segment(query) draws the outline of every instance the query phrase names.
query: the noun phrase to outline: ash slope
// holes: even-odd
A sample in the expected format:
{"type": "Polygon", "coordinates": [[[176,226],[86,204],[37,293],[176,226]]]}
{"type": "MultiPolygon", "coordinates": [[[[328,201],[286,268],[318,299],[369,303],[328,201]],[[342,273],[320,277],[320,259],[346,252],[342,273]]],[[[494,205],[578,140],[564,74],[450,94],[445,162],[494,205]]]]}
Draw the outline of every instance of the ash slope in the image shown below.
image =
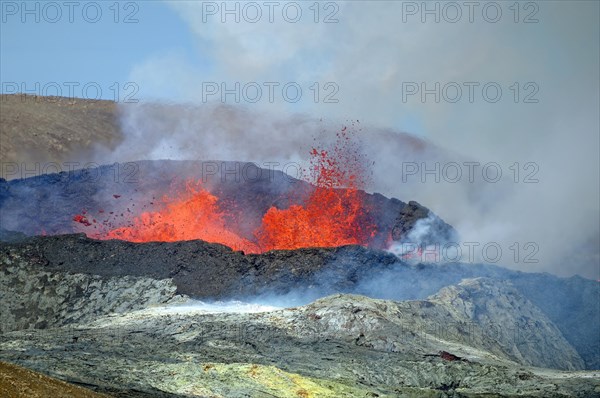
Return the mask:
{"type": "MultiPolygon", "coordinates": [[[[95,146],[100,145],[113,150],[122,142],[123,138],[119,121],[120,114],[117,104],[113,101],[58,97],[52,97],[25,95],[12,95],[0,94],[0,158],[7,164],[14,162],[18,167],[25,162],[30,162],[30,166],[37,162],[89,161],[95,146]]],[[[11,176],[12,170],[6,169],[6,174],[11,176]]],[[[21,175],[20,169],[15,175],[21,175]]]]}
{"type": "Polygon", "coordinates": [[[560,346],[561,355],[551,355],[539,362],[526,362],[536,356],[534,348],[508,349],[509,357],[522,363],[569,369],[599,369],[598,331],[600,327],[597,282],[578,277],[560,278],[546,274],[527,274],[492,266],[455,264],[409,266],[388,253],[354,246],[325,249],[306,249],[290,251],[274,251],[259,255],[244,255],[221,245],[197,241],[138,244],[120,241],[95,241],[79,235],[30,238],[20,243],[0,243],[0,261],[7,305],[2,319],[19,319],[21,323],[5,324],[4,331],[33,327],[58,326],[80,320],[76,317],[65,317],[63,313],[78,302],[89,303],[83,311],[98,315],[139,308],[152,303],[165,303],[176,299],[176,293],[204,299],[251,298],[290,305],[305,304],[314,299],[338,292],[364,294],[372,297],[396,300],[420,300],[438,294],[430,299],[451,302],[452,319],[515,328],[534,339],[547,339],[542,353],[560,346]],[[473,287],[467,295],[453,290],[464,278],[489,278],[485,291],[494,292],[491,303],[473,287]],[[125,276],[131,277],[130,285],[152,287],[153,295],[138,295],[128,290],[117,282],[125,276]],[[100,297],[110,297],[117,301],[110,305],[94,305],[95,301],[77,297],[85,292],[100,297]],[[56,289],[57,282],[69,278],[77,282],[77,287],[56,289]],[[505,309],[519,308],[519,316],[507,315],[505,309]],[[501,287],[502,291],[492,289],[495,282],[501,287]],[[575,347],[576,355],[564,347],[575,347]]]}

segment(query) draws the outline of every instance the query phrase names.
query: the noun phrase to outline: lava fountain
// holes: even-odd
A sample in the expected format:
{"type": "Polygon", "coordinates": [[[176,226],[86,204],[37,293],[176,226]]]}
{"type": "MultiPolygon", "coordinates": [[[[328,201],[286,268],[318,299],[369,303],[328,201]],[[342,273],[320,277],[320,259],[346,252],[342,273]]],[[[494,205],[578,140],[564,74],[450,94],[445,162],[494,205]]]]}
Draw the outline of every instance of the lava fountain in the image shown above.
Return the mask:
{"type": "MultiPolygon", "coordinates": [[[[366,245],[376,232],[376,224],[370,221],[369,212],[365,206],[363,189],[366,182],[365,161],[345,127],[338,133],[336,142],[331,150],[313,148],[310,152],[310,168],[303,174],[315,186],[307,199],[293,203],[283,210],[272,205],[262,217],[262,222],[251,237],[244,237],[236,229],[235,216],[219,206],[219,198],[204,188],[200,181],[187,181],[183,192],[165,195],[162,199],[162,207],[158,210],[145,212],[133,217],[124,225],[101,232],[88,233],[90,237],[98,239],[118,239],[135,242],[199,240],[226,245],[235,250],[241,250],[247,253],[261,253],[269,250],[294,249],[309,247],[332,247],[352,244],[366,245]],[[225,222],[231,218],[235,222],[225,222]]],[[[89,227],[97,221],[82,214],[73,216],[74,221],[89,227]]]]}

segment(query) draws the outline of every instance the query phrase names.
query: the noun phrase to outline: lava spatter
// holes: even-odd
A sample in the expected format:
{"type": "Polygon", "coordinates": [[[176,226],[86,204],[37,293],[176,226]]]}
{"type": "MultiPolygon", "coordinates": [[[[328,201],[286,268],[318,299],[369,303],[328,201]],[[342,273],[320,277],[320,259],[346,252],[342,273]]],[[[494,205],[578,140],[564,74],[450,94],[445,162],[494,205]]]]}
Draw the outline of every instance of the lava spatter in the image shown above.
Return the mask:
{"type": "MultiPolygon", "coordinates": [[[[365,165],[359,149],[351,138],[349,130],[345,128],[338,133],[336,143],[329,149],[312,148],[310,166],[305,178],[314,184],[314,189],[307,199],[299,203],[292,203],[288,208],[280,209],[274,206],[268,209],[262,217],[262,222],[252,237],[245,237],[236,229],[237,223],[225,221],[235,216],[226,212],[219,204],[219,198],[204,188],[200,182],[188,181],[184,192],[167,195],[162,199],[162,206],[159,210],[148,211],[132,217],[127,224],[114,228],[110,223],[104,222],[109,228],[89,236],[100,239],[118,239],[136,242],[163,241],[176,241],[200,239],[209,242],[223,244],[235,250],[242,250],[247,253],[257,253],[277,249],[294,249],[306,247],[331,247],[353,244],[366,245],[376,232],[375,224],[369,221],[368,212],[363,204],[365,179],[365,165]]],[[[73,220],[87,227],[91,225],[86,216],[76,215],[73,220]]],[[[117,200],[121,195],[113,194],[117,200]]],[[[132,214],[131,208],[127,208],[127,212],[132,214]]]]}

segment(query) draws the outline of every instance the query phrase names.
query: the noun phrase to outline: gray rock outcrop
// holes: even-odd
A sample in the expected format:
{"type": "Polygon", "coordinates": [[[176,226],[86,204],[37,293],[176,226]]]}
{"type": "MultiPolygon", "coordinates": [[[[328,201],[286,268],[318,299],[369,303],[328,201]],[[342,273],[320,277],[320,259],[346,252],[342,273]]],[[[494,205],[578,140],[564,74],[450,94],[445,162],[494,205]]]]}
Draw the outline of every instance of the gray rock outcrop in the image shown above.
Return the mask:
{"type": "MultiPolygon", "coordinates": [[[[404,302],[371,299],[353,295],[333,295],[306,306],[259,313],[207,311],[201,304],[191,302],[184,306],[159,307],[101,317],[94,321],[54,329],[19,331],[0,335],[0,358],[89,388],[123,397],[332,397],[470,397],[493,396],[529,397],[591,397],[600,395],[600,372],[567,372],[529,367],[512,361],[502,342],[483,332],[482,338],[487,346],[496,348],[497,354],[478,348],[460,326],[454,326],[450,334],[440,329],[439,318],[452,322],[462,317],[448,311],[445,298],[404,302]]],[[[544,342],[536,342],[541,350],[548,348],[544,342]]]]}
{"type": "Polygon", "coordinates": [[[176,287],[170,279],[157,280],[152,278],[128,276],[104,278],[99,276],[77,273],[45,271],[39,267],[16,263],[4,263],[0,269],[0,320],[0,333],[30,328],[41,329],[56,327],[75,322],[84,323],[95,319],[100,316],[112,313],[121,313],[177,300],[176,287]]]}

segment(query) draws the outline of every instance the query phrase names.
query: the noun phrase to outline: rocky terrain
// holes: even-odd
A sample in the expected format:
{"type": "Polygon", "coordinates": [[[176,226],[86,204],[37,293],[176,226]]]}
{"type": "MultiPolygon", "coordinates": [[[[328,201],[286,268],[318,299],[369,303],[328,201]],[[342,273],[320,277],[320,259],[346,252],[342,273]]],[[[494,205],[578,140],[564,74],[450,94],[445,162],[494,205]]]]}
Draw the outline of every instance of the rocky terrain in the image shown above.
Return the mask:
{"type": "MultiPolygon", "coordinates": [[[[422,299],[439,292],[442,288],[460,283],[462,279],[484,277],[508,282],[548,317],[584,360],[588,369],[600,369],[600,343],[598,337],[600,326],[600,309],[597,304],[600,291],[599,283],[581,277],[561,278],[546,274],[523,273],[489,265],[465,264],[426,264],[408,265],[390,253],[353,246],[324,249],[317,248],[288,251],[273,251],[258,255],[244,255],[221,245],[197,241],[175,242],[156,242],[141,244],[119,241],[95,241],[80,234],[30,238],[17,243],[0,243],[0,261],[5,288],[14,296],[19,290],[23,296],[49,283],[48,291],[55,291],[53,278],[44,276],[48,273],[73,274],[87,283],[97,276],[113,282],[112,287],[123,286],[123,293],[128,290],[117,280],[130,275],[141,286],[150,283],[145,277],[160,281],[161,295],[148,297],[149,304],[167,302],[175,293],[202,299],[258,299],[290,305],[306,304],[320,297],[340,292],[361,294],[376,298],[396,300],[411,300],[422,299]],[[30,279],[29,285],[13,287],[18,278],[30,279]]],[[[3,310],[13,312],[2,317],[15,320],[23,316],[21,300],[6,301],[12,304],[3,310]]],[[[73,288],[63,292],[59,298],[54,295],[52,307],[78,298],[73,288]]],[[[26,319],[43,316],[44,312],[38,311],[26,319]]],[[[142,305],[146,296],[139,296],[137,304],[142,305]]]]}
{"type": "MultiPolygon", "coordinates": [[[[511,332],[501,336],[478,318],[464,323],[465,318],[452,312],[452,302],[443,300],[442,295],[425,300],[400,302],[370,299],[362,296],[334,295],[319,300],[310,305],[266,312],[216,312],[195,303],[154,308],[100,317],[94,321],[58,328],[4,333],[0,339],[3,359],[97,391],[123,397],[193,397],[302,397],[489,396],[590,397],[600,395],[600,373],[548,371],[524,365],[515,353],[525,353],[528,346],[539,351],[536,357],[543,361],[546,354],[556,356],[561,366],[572,366],[577,356],[554,330],[548,342],[520,340],[511,332]]],[[[466,280],[459,288],[465,292],[488,294],[489,280],[466,280]]],[[[515,312],[515,307],[507,307],[506,312],[515,312]]],[[[513,304],[520,305],[518,296],[513,304]]]]}
{"type": "Polygon", "coordinates": [[[597,362],[598,287],[595,281],[513,272],[498,267],[456,264],[408,265],[388,253],[351,246],[329,249],[308,249],[245,255],[225,247],[199,241],[139,244],[117,241],[95,241],[80,235],[28,238],[17,243],[0,243],[0,292],[3,304],[0,359],[117,397],[220,397],[461,396],[600,396],[600,373],[592,370],[597,362]],[[555,301],[540,298],[539,292],[552,285],[555,301]],[[563,295],[581,301],[581,308],[559,300],[563,295]],[[381,279],[393,282],[394,289],[387,288],[381,279]],[[250,306],[234,300],[263,303],[250,306]]]}
{"type": "Polygon", "coordinates": [[[148,278],[128,276],[105,278],[96,275],[50,272],[39,267],[22,266],[17,263],[6,262],[2,268],[0,282],[0,296],[3,304],[0,310],[0,316],[3,321],[0,325],[0,332],[30,328],[44,329],[63,325],[68,323],[89,321],[102,314],[134,310],[157,304],[163,304],[175,298],[176,287],[170,279],[159,280],[148,278]]]}

